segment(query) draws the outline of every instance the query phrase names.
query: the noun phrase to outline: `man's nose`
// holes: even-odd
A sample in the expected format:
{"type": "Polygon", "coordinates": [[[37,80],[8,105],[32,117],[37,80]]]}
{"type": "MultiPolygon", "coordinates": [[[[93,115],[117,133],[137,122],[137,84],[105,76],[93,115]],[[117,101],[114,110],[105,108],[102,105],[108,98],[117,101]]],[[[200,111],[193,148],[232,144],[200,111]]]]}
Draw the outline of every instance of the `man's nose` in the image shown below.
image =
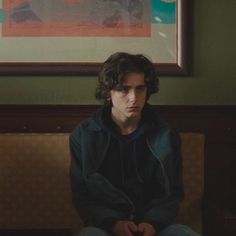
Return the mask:
{"type": "Polygon", "coordinates": [[[135,89],[131,89],[129,93],[129,100],[132,101],[136,101],[137,97],[137,93],[136,93],[135,89]]]}

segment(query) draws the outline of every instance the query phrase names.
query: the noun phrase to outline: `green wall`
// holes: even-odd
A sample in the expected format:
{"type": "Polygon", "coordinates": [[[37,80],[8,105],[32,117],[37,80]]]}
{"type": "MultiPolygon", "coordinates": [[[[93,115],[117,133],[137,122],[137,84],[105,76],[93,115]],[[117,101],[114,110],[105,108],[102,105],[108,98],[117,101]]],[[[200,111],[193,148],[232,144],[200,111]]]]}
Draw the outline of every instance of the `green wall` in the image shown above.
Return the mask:
{"type": "MultiPolygon", "coordinates": [[[[176,77],[172,76],[160,78],[160,92],[151,98],[151,104],[172,105],[236,105],[236,48],[234,44],[236,43],[235,18],[236,0],[195,0],[194,3],[192,32],[193,36],[193,75],[185,77],[176,77]]],[[[3,76],[0,79],[0,104],[98,104],[93,96],[96,83],[96,77],[51,77],[47,76],[37,77],[21,77],[13,76],[9,77],[3,76]]]]}

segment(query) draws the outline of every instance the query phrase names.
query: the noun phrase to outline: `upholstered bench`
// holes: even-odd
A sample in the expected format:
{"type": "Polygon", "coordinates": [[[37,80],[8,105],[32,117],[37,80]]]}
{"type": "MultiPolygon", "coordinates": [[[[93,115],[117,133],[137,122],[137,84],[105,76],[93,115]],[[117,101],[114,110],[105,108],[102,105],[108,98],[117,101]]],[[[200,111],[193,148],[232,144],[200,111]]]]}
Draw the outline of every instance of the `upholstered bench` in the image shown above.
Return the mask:
{"type": "MultiPolygon", "coordinates": [[[[11,133],[9,134],[0,134],[0,230],[15,230],[19,229],[30,230],[39,229],[54,230],[63,229],[72,231],[78,231],[82,226],[82,222],[72,205],[68,171],[70,158],[68,147],[68,133],[26,133],[18,134],[11,133]]],[[[202,229],[201,214],[201,201],[203,193],[204,165],[204,135],[197,133],[181,133],[182,142],[183,164],[183,173],[185,188],[185,200],[183,201],[178,221],[188,225],[200,233],[202,229]]]]}

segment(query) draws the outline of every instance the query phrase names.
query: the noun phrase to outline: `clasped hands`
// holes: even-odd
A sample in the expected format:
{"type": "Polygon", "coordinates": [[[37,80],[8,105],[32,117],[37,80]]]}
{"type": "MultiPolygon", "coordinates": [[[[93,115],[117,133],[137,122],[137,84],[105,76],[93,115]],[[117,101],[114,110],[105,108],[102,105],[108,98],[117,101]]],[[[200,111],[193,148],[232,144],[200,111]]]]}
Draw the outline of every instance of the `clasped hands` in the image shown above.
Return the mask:
{"type": "Polygon", "coordinates": [[[126,220],[122,220],[116,222],[113,228],[113,231],[116,236],[154,236],[156,232],[155,233],[155,228],[150,224],[145,222],[137,224],[136,224],[132,221],[126,220]]]}

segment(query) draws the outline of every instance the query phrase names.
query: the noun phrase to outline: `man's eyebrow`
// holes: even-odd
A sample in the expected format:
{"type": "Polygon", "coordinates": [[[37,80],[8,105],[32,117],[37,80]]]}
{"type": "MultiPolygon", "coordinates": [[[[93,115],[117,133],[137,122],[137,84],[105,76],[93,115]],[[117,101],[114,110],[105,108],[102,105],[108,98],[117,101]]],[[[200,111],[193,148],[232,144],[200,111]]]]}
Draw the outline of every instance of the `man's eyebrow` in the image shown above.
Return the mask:
{"type": "Polygon", "coordinates": [[[116,88],[130,88],[132,86],[127,85],[119,84],[121,85],[117,85],[116,88]]]}
{"type": "MultiPolygon", "coordinates": [[[[130,88],[134,86],[124,84],[119,86],[120,87],[130,87],[130,88]]],[[[135,86],[133,87],[146,87],[146,84],[140,84],[135,86]]]]}
{"type": "Polygon", "coordinates": [[[118,85],[114,88],[119,89],[129,89],[133,88],[136,89],[140,89],[141,87],[141,89],[146,87],[146,84],[142,84],[134,86],[134,87],[130,85],[129,85],[122,84],[118,85]]]}

